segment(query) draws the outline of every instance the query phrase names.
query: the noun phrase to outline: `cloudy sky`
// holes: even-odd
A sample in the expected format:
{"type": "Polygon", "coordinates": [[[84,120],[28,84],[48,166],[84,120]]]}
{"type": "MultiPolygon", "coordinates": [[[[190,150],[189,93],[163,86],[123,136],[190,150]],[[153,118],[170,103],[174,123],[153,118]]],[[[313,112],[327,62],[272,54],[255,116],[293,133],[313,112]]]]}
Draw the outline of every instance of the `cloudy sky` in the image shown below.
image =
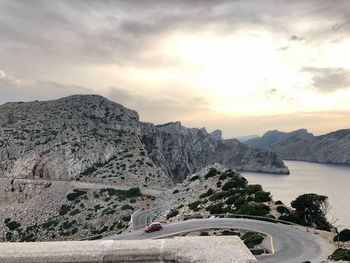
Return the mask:
{"type": "Polygon", "coordinates": [[[222,129],[225,137],[263,133],[267,130],[275,128],[286,131],[301,128],[307,128],[316,135],[343,128],[350,128],[350,2],[346,0],[295,0],[291,1],[269,0],[102,0],[49,1],[23,0],[0,0],[0,102],[53,99],[74,94],[99,94],[138,111],[142,120],[160,123],[179,120],[188,127],[207,127],[209,131],[218,128],[222,129]]]}

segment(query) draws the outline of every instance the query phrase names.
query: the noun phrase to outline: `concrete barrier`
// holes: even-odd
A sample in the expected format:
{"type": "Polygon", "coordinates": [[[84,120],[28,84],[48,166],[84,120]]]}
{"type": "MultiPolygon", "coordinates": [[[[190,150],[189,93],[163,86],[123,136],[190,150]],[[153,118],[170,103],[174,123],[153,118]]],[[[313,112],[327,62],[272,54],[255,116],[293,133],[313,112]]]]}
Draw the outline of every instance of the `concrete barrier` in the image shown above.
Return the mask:
{"type": "Polygon", "coordinates": [[[110,240],[85,241],[40,242],[28,243],[0,243],[0,263],[6,263],[76,263],[123,262],[195,262],[228,262],[247,263],[256,262],[256,259],[238,237],[232,236],[226,236],[224,237],[179,237],[171,239],[153,240],[120,241],[110,240]]]}

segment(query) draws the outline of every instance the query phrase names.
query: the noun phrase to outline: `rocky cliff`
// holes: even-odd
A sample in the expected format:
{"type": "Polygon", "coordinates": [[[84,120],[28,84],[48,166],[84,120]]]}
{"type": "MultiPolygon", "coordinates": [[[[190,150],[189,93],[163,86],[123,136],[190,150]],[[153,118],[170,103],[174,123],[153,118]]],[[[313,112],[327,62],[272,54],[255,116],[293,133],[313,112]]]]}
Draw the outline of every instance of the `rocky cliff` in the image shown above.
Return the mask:
{"type": "Polygon", "coordinates": [[[167,175],[160,169],[156,167],[148,157],[139,138],[139,120],[137,112],[133,111],[99,96],[72,96],[54,101],[41,102],[9,103],[0,106],[0,177],[30,179],[75,180],[109,182],[117,184],[147,184],[163,186],[171,183],[167,175]]]}
{"type": "Polygon", "coordinates": [[[197,171],[207,165],[217,162],[233,169],[275,173],[289,173],[288,168],[284,166],[283,162],[277,158],[276,154],[270,152],[258,150],[251,150],[245,145],[234,139],[227,140],[223,140],[219,129],[209,134],[205,129],[189,128],[183,127],[180,122],[175,122],[157,126],[150,123],[141,123],[141,139],[151,159],[159,166],[164,168],[175,181],[181,181],[187,176],[197,171]]]}
{"type": "Polygon", "coordinates": [[[251,148],[257,148],[276,152],[280,158],[284,159],[295,160],[310,161],[323,163],[327,163],[350,164],[350,129],[346,129],[340,130],[319,136],[315,136],[303,129],[289,133],[281,132],[275,130],[273,131],[269,131],[260,138],[253,139],[246,142],[251,148]]]}

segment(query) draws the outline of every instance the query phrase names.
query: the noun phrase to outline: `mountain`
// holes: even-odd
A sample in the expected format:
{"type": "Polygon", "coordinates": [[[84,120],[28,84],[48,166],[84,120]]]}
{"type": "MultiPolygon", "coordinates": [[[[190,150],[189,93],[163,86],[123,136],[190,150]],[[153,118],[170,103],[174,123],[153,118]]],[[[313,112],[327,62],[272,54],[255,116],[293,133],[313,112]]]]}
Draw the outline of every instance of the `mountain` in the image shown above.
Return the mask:
{"type": "Polygon", "coordinates": [[[163,168],[176,182],[182,181],[187,176],[199,170],[207,165],[217,162],[222,164],[229,168],[245,171],[252,171],[289,174],[288,168],[284,166],[283,162],[277,158],[275,153],[264,151],[251,149],[237,140],[233,139],[226,140],[222,139],[221,132],[217,130],[209,134],[204,128],[199,129],[183,127],[180,122],[173,122],[162,125],[154,125],[150,123],[141,123],[141,139],[150,157],[158,166],[163,168]]]}
{"type": "Polygon", "coordinates": [[[259,138],[259,136],[257,135],[248,135],[246,136],[241,136],[235,137],[232,139],[236,139],[243,143],[247,141],[252,139],[259,138]]]}
{"type": "Polygon", "coordinates": [[[220,129],[209,134],[204,128],[185,128],[178,122],[161,125],[140,122],[138,113],[100,96],[92,95],[77,95],[51,101],[16,102],[0,105],[0,241],[71,240],[106,234],[110,232],[121,232],[127,229],[132,213],[139,209],[148,207],[161,190],[171,188],[176,182],[180,182],[194,172],[213,162],[218,162],[238,170],[262,171],[276,173],[288,173],[288,169],[276,154],[261,150],[253,150],[236,140],[223,140],[220,129]]]}
{"type": "Polygon", "coordinates": [[[276,152],[280,158],[284,159],[293,160],[310,161],[314,162],[327,163],[350,164],[350,129],[344,129],[319,136],[315,136],[307,131],[306,129],[301,129],[289,133],[277,131],[278,130],[269,131],[260,138],[256,138],[245,142],[249,147],[254,148],[276,152]]]}

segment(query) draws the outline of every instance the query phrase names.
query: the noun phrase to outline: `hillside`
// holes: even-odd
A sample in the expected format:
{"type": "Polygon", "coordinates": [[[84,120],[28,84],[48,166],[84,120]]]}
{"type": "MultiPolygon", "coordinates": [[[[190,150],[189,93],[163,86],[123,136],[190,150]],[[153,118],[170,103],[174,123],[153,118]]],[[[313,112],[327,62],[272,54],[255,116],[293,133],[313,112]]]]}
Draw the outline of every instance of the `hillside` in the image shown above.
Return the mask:
{"type": "Polygon", "coordinates": [[[209,134],[205,129],[185,128],[179,122],[160,125],[139,122],[138,113],[99,96],[91,95],[76,95],[52,101],[42,101],[7,103],[0,107],[0,240],[12,241],[55,240],[79,239],[127,229],[131,214],[138,209],[145,208],[151,204],[153,199],[165,189],[171,188],[176,182],[180,182],[193,173],[214,162],[219,162],[233,169],[285,173],[289,171],[275,154],[260,150],[251,150],[245,145],[236,140],[223,140],[219,129],[209,134]]]}
{"type": "Polygon", "coordinates": [[[288,133],[282,132],[276,130],[265,133],[261,138],[257,138],[247,141],[246,143],[249,147],[276,152],[280,158],[284,159],[295,160],[309,161],[325,163],[350,164],[350,129],[346,129],[340,130],[319,136],[315,136],[304,129],[299,130],[288,133]]]}

